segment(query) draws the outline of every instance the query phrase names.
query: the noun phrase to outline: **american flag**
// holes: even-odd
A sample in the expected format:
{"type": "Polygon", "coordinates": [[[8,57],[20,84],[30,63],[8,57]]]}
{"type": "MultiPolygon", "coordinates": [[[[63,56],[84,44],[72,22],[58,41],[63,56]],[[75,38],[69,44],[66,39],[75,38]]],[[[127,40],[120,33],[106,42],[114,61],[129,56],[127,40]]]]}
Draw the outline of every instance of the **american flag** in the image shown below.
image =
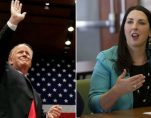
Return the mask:
{"type": "MultiPolygon", "coordinates": [[[[41,96],[42,101],[44,106],[48,105],[52,105],[57,104],[64,106],[68,106],[70,110],[75,108],[75,83],[76,83],[75,78],[75,62],[74,60],[60,59],[52,59],[40,58],[42,59],[37,59],[33,61],[32,67],[30,70],[28,75],[31,82],[33,86],[36,90],[41,96]],[[74,106],[73,108],[70,107],[74,106]]],[[[68,110],[64,110],[64,112],[68,112],[68,110]]],[[[74,110],[73,112],[75,112],[74,110]]]]}

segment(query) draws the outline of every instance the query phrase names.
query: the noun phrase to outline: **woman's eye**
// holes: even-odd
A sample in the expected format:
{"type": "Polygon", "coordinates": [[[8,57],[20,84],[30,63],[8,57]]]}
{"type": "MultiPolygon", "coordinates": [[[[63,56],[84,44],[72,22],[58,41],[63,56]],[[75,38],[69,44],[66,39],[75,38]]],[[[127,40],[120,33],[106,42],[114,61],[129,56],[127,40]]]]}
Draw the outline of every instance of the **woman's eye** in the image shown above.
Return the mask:
{"type": "Polygon", "coordinates": [[[134,22],[132,21],[127,21],[128,24],[132,24],[134,22]]]}
{"type": "Polygon", "coordinates": [[[139,22],[139,24],[144,25],[146,24],[143,22],[139,22]]]}

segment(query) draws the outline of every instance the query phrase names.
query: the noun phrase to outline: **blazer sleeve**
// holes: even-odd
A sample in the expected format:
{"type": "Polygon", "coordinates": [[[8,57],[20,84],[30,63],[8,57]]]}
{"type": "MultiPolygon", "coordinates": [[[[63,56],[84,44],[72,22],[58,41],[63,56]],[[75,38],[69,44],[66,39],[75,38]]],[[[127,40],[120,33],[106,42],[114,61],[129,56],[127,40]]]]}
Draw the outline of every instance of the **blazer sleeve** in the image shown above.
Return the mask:
{"type": "Polygon", "coordinates": [[[110,75],[111,77],[110,70],[112,69],[109,69],[109,65],[111,65],[110,63],[103,53],[101,52],[97,57],[97,61],[92,74],[90,86],[89,97],[89,101],[90,109],[95,113],[106,112],[110,112],[110,110],[106,111],[104,111],[104,110],[100,104],[100,99],[101,95],[107,92],[110,88],[110,75]]]}
{"type": "Polygon", "coordinates": [[[1,29],[0,34],[0,71],[2,72],[4,70],[5,64],[7,60],[10,48],[9,50],[9,47],[11,46],[9,46],[12,36],[14,32],[13,30],[8,27],[8,25],[6,25],[1,29]]]}

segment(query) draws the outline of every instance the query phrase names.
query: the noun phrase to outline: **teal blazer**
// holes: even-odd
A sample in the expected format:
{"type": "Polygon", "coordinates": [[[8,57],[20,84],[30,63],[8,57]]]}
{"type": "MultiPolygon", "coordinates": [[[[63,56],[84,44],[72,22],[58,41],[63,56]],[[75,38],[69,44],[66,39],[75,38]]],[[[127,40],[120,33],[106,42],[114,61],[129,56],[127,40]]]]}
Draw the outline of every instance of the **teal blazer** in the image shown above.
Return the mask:
{"type": "MultiPolygon", "coordinates": [[[[97,61],[95,66],[93,72],[90,84],[89,96],[89,104],[90,108],[94,113],[105,112],[110,112],[116,110],[125,110],[133,108],[133,93],[129,93],[125,94],[119,98],[112,108],[111,109],[107,111],[103,110],[102,106],[100,104],[100,98],[102,94],[106,93],[110,89],[113,87],[117,80],[118,76],[117,72],[115,71],[115,67],[116,67],[115,63],[117,60],[117,46],[114,46],[109,49],[103,51],[99,53],[96,59],[97,61]]],[[[125,79],[129,77],[130,75],[128,72],[125,78],[125,79]]]]}

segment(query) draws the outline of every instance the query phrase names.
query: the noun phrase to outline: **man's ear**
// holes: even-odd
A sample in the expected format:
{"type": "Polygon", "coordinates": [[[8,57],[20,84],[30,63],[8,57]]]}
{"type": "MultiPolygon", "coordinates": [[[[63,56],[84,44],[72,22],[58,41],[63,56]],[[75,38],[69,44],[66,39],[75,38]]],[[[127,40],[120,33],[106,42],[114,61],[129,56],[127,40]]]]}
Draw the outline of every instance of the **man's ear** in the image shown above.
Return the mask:
{"type": "Polygon", "coordinates": [[[13,65],[12,57],[11,59],[9,56],[8,63],[11,65],[13,65]]]}

